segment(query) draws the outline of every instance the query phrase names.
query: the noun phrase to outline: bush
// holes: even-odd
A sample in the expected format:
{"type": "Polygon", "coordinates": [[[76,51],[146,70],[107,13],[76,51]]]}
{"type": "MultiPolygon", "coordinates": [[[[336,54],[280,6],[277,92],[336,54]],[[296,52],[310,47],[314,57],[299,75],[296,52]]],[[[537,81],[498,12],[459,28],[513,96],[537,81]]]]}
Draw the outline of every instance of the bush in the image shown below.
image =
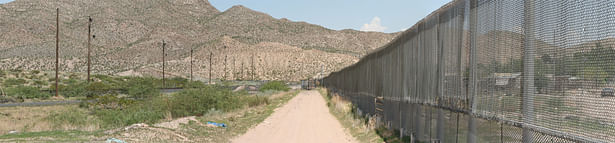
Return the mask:
{"type": "MultiPolygon", "coordinates": [[[[65,97],[74,97],[85,96],[89,95],[88,90],[87,91],[88,84],[85,82],[79,82],[77,83],[71,83],[65,86],[61,85],[59,86],[61,90],[59,91],[63,94],[60,94],[65,97]]],[[[54,84],[53,86],[55,86],[54,84]]]]}
{"type": "Polygon", "coordinates": [[[205,83],[198,81],[190,81],[192,82],[188,82],[185,86],[185,88],[203,88],[207,86],[205,83]]]}
{"type": "Polygon", "coordinates": [[[35,98],[47,98],[51,96],[51,94],[40,91],[38,88],[34,87],[24,86],[20,85],[18,86],[13,88],[9,88],[6,90],[6,94],[9,96],[20,98],[30,99],[35,98]]]}
{"type": "Polygon", "coordinates": [[[111,92],[112,88],[110,84],[107,84],[103,82],[89,82],[91,83],[85,85],[88,85],[85,87],[87,91],[89,91],[87,95],[89,97],[100,95],[103,95],[111,92]]]}
{"type": "Polygon", "coordinates": [[[36,86],[40,87],[48,85],[48,82],[43,80],[35,80],[33,81],[36,86]]]}
{"type": "Polygon", "coordinates": [[[136,101],[128,99],[117,97],[117,95],[113,94],[106,94],[108,95],[97,96],[94,98],[95,102],[91,103],[89,103],[89,107],[95,109],[106,109],[121,110],[127,108],[128,108],[136,101]]]}
{"type": "Polygon", "coordinates": [[[284,83],[280,81],[270,81],[272,82],[268,82],[263,85],[260,89],[260,91],[272,90],[279,91],[288,91],[290,88],[284,83]]]}
{"type": "Polygon", "coordinates": [[[97,110],[93,113],[102,121],[102,126],[107,128],[118,127],[122,127],[138,123],[144,123],[151,124],[155,123],[159,121],[165,117],[163,112],[159,110],[150,110],[143,105],[137,105],[130,108],[123,110],[113,110],[111,109],[97,110]]]}
{"type": "Polygon", "coordinates": [[[245,97],[241,100],[244,101],[246,104],[247,102],[248,107],[253,107],[261,105],[266,105],[270,103],[270,101],[268,97],[249,96],[245,97]]]}
{"type": "Polygon", "coordinates": [[[92,122],[93,119],[89,118],[88,119],[88,114],[76,108],[70,108],[70,109],[66,111],[58,112],[53,113],[46,118],[47,120],[51,122],[54,128],[67,127],[81,127],[86,126],[88,122],[92,122]]]}
{"type": "Polygon", "coordinates": [[[7,87],[19,85],[23,85],[27,82],[23,79],[22,79],[8,78],[10,79],[6,79],[4,82],[4,85],[7,87]]]}
{"type": "Polygon", "coordinates": [[[207,87],[196,89],[187,89],[175,94],[169,106],[171,106],[171,113],[173,117],[180,117],[194,115],[202,115],[206,113],[211,109],[215,109],[225,111],[227,111],[241,107],[242,105],[240,104],[238,95],[236,95],[229,89],[224,88],[216,86],[207,86],[207,87]]]}
{"type": "Polygon", "coordinates": [[[156,96],[160,94],[160,92],[156,87],[155,89],[154,80],[151,78],[136,78],[131,80],[130,79],[128,86],[128,95],[133,98],[138,99],[143,99],[152,97],[156,96]]]}

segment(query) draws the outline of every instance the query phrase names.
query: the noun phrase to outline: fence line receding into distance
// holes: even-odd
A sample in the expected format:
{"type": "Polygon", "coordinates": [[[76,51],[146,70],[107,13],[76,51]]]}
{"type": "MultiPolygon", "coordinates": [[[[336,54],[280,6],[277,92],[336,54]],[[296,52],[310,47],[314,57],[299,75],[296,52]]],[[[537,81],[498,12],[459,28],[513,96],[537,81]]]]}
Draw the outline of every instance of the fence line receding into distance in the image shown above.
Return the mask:
{"type": "Polygon", "coordinates": [[[507,1],[485,0],[457,0],[447,4],[423,19],[390,43],[364,57],[357,63],[330,75],[324,79],[325,87],[353,102],[364,113],[372,115],[376,113],[374,98],[383,97],[384,103],[383,121],[393,129],[402,129],[404,135],[412,135],[414,140],[449,142],[615,142],[615,98],[612,91],[615,86],[615,12],[615,1],[581,1],[521,0],[507,1]]]}

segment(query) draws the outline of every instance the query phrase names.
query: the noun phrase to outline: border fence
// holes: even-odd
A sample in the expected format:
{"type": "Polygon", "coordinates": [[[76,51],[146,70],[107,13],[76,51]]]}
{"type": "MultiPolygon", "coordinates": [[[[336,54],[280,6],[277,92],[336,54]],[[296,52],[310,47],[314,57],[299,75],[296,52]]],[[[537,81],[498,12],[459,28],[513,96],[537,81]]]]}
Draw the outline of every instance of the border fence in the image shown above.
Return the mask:
{"type": "Polygon", "coordinates": [[[416,141],[445,142],[615,142],[615,98],[612,91],[615,85],[615,1],[599,0],[584,1],[568,0],[554,1],[546,0],[455,0],[435,11],[401,34],[396,39],[362,58],[359,62],[324,78],[324,85],[331,91],[354,103],[361,112],[372,115],[377,113],[375,99],[383,98],[384,106],[382,120],[389,128],[398,129],[416,141]]]}

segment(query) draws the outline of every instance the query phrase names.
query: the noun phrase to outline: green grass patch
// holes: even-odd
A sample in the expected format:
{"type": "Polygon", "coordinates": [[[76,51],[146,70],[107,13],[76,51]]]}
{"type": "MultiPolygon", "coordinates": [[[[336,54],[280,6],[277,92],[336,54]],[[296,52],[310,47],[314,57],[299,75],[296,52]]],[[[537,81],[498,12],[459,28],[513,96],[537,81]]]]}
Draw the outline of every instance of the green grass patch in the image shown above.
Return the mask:
{"type": "Polygon", "coordinates": [[[271,81],[271,82],[264,83],[260,89],[260,91],[272,90],[277,91],[287,91],[291,89],[283,82],[279,81],[271,81]]]}
{"type": "Polygon", "coordinates": [[[39,88],[28,86],[18,85],[18,86],[10,88],[7,88],[5,92],[9,96],[17,98],[28,99],[37,98],[41,98],[45,99],[51,96],[51,94],[44,92],[40,91],[39,88]]]}

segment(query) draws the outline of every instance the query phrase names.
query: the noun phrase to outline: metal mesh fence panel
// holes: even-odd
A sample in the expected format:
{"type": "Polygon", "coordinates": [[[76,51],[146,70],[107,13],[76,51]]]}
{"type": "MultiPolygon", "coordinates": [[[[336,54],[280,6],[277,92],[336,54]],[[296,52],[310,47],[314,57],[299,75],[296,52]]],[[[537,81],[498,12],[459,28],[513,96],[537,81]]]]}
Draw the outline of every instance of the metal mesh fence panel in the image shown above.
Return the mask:
{"type": "Polygon", "coordinates": [[[615,1],[576,1],[526,0],[520,1],[480,0],[456,0],[435,11],[401,34],[390,43],[364,57],[357,63],[330,75],[324,79],[324,85],[333,92],[338,93],[356,105],[363,114],[380,116],[388,127],[402,130],[403,134],[412,136],[414,140],[427,141],[458,142],[615,142],[615,1]]]}

